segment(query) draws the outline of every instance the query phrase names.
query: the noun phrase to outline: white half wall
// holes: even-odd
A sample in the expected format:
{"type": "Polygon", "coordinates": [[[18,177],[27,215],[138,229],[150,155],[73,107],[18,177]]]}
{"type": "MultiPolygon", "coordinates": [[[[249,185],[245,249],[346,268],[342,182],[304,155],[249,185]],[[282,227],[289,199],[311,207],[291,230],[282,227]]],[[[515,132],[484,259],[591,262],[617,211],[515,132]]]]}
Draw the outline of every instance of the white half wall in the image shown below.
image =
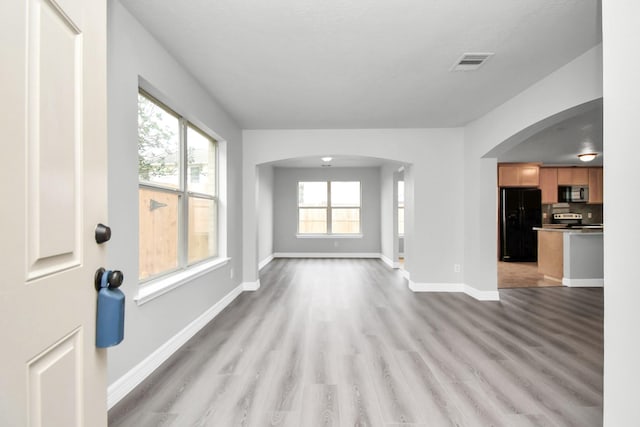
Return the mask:
{"type": "Polygon", "coordinates": [[[221,301],[240,284],[242,228],[241,173],[242,137],[240,129],[232,118],[226,114],[207,92],[139,23],[118,1],[108,1],[108,143],[108,180],[109,224],[113,231],[112,239],[106,244],[108,267],[124,271],[125,281],[121,288],[126,295],[125,338],[122,344],[109,350],[108,377],[109,384],[113,384],[168,342],[175,342],[175,336],[221,301]],[[137,104],[139,80],[152,87],[156,96],[197,125],[220,139],[221,164],[221,223],[227,239],[221,242],[222,250],[231,259],[225,266],[201,276],[143,305],[138,305],[134,300],[138,290],[138,193],[137,104]],[[238,273],[230,280],[231,268],[238,273]]]}
{"type": "Polygon", "coordinates": [[[272,256],[274,251],[274,168],[270,165],[262,165],[258,167],[258,219],[258,259],[260,263],[265,265],[272,256]]]}
{"type": "Polygon", "coordinates": [[[502,143],[513,143],[510,138],[541,121],[571,108],[602,97],[602,45],[593,48],[479,119],[467,125],[464,130],[464,242],[465,284],[481,291],[497,290],[497,213],[498,209],[497,184],[497,159],[486,155],[502,143]]]}
{"type": "Polygon", "coordinates": [[[640,381],[640,335],[637,330],[640,323],[640,311],[638,307],[640,296],[636,270],[638,262],[638,242],[640,235],[635,227],[640,206],[640,200],[636,197],[631,197],[640,182],[640,170],[637,159],[639,134],[638,130],[640,89],[640,58],[635,54],[640,36],[640,1],[602,1],[604,53],[603,79],[604,83],[604,144],[606,152],[604,159],[604,218],[605,222],[604,251],[604,427],[630,426],[638,424],[638,411],[637,386],[640,381]]]}
{"type": "Polygon", "coordinates": [[[250,236],[256,236],[256,165],[289,158],[332,155],[357,155],[391,160],[409,165],[405,178],[407,190],[414,198],[407,196],[407,248],[406,268],[410,269],[412,278],[419,282],[462,283],[462,274],[453,272],[453,264],[462,264],[463,250],[463,231],[461,226],[463,218],[463,164],[461,160],[463,153],[462,129],[368,129],[360,130],[243,130],[243,166],[244,234],[243,281],[253,281],[257,279],[258,254],[255,240],[250,236]],[[410,212],[415,209],[415,220],[412,224],[410,212]],[[415,190],[412,184],[410,180],[415,180],[415,190]]]}
{"type": "Polygon", "coordinates": [[[380,169],[380,201],[381,253],[384,259],[393,266],[397,253],[397,248],[394,252],[394,238],[396,230],[397,212],[395,208],[396,204],[395,200],[396,196],[396,192],[394,188],[395,182],[395,177],[398,167],[390,164],[385,164],[380,169]]]}

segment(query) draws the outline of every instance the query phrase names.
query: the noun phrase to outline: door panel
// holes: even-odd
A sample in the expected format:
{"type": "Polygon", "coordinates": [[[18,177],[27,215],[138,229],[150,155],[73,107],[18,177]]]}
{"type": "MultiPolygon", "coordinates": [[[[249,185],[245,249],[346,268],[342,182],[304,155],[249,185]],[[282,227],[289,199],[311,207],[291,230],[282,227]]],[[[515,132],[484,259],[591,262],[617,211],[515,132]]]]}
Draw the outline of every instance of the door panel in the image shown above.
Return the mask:
{"type": "Polygon", "coordinates": [[[5,161],[0,169],[0,180],[3,184],[3,204],[0,215],[4,238],[0,239],[0,270],[4,274],[0,284],[0,342],[2,346],[2,362],[0,366],[0,426],[106,426],[106,351],[95,349],[96,294],[93,284],[93,273],[104,264],[106,247],[97,245],[93,237],[96,223],[107,223],[106,192],[106,2],[102,0],[3,0],[0,4],[0,51],[3,61],[0,91],[4,96],[0,124],[3,134],[0,155],[5,161]]]}
{"type": "Polygon", "coordinates": [[[79,210],[82,202],[80,191],[82,172],[80,160],[82,136],[81,92],[82,88],[81,70],[82,48],[79,29],[49,1],[29,0],[28,75],[27,95],[28,99],[28,148],[27,152],[28,178],[27,186],[28,192],[27,208],[28,214],[27,234],[29,257],[28,279],[33,279],[80,265],[81,260],[80,245],[80,223],[79,210]]]}
{"type": "Polygon", "coordinates": [[[59,426],[82,427],[80,411],[82,404],[80,397],[82,386],[80,381],[81,371],[81,345],[80,341],[81,331],[77,330],[70,335],[43,352],[27,364],[28,374],[28,417],[30,425],[43,426],[59,426]]]}

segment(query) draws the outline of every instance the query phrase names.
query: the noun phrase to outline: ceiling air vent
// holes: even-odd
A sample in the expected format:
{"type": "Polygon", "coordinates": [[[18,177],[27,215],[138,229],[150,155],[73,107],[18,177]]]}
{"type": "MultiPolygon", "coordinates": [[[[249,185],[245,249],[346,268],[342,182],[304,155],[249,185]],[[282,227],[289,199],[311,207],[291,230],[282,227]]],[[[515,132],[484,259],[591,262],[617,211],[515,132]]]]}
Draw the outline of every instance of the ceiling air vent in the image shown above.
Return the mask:
{"type": "Polygon", "coordinates": [[[450,70],[453,71],[469,71],[476,70],[484,64],[495,53],[464,53],[454,64],[450,70]]]}

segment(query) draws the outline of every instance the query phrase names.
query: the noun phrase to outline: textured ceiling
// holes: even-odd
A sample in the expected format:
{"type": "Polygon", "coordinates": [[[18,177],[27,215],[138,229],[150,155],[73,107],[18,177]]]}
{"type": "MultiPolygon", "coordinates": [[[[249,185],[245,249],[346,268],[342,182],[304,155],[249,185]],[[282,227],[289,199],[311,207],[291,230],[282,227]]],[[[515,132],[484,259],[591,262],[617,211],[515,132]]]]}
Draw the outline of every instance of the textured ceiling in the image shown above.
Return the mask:
{"type": "Polygon", "coordinates": [[[586,110],[574,116],[552,125],[536,133],[505,153],[497,157],[500,162],[541,162],[545,164],[568,165],[599,165],[603,165],[603,106],[601,101],[591,102],[586,110]],[[600,154],[594,161],[587,163],[580,161],[576,155],[588,152],[594,152],[600,154]]]}
{"type": "Polygon", "coordinates": [[[190,0],[121,0],[139,20],[212,94],[243,128],[362,128],[459,126],[479,117],[600,42],[599,4],[598,0],[289,0],[190,0]],[[450,66],[464,52],[495,52],[494,56],[477,72],[449,72],[450,66]]]}
{"type": "Polygon", "coordinates": [[[328,162],[323,162],[320,157],[305,157],[286,159],[271,163],[272,166],[289,168],[330,167],[380,167],[386,165],[391,165],[399,169],[403,165],[397,162],[384,159],[370,157],[360,156],[331,155],[332,160],[328,162]]]}

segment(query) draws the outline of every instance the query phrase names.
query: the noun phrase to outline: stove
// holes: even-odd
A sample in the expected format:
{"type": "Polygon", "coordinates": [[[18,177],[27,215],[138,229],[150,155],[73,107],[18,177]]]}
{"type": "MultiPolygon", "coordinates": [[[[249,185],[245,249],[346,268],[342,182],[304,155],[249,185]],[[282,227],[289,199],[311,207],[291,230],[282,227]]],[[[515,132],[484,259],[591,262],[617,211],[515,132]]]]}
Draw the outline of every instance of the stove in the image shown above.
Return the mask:
{"type": "Polygon", "coordinates": [[[555,224],[563,224],[569,227],[574,226],[578,226],[582,225],[582,214],[576,213],[555,213],[553,215],[552,222],[555,224]]]}

